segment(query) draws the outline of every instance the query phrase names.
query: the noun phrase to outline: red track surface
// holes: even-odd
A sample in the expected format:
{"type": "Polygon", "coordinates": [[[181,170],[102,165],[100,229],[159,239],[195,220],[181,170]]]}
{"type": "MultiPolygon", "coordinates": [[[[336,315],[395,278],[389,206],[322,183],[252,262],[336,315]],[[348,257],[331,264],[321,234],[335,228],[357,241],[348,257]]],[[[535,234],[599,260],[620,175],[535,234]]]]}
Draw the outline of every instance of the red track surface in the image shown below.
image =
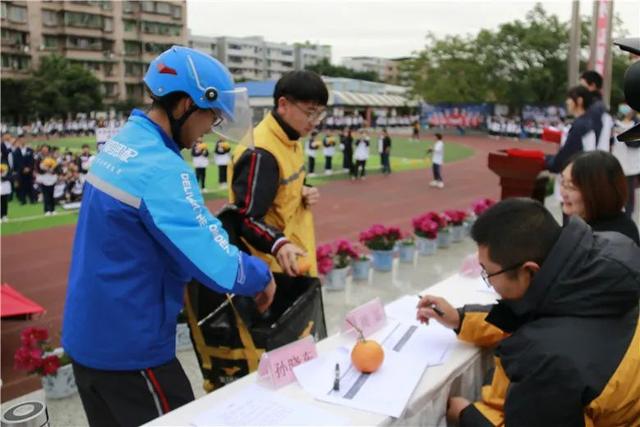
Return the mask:
{"type": "MultiPolygon", "coordinates": [[[[482,137],[446,137],[447,141],[464,143],[476,151],[472,157],[452,164],[445,165],[442,171],[446,186],[443,190],[431,188],[427,185],[431,179],[431,171],[421,170],[393,174],[387,177],[380,175],[371,176],[363,181],[336,181],[321,187],[321,204],[314,208],[318,243],[329,242],[338,238],[357,239],[358,232],[375,223],[398,226],[409,231],[411,217],[424,211],[466,208],[478,197],[499,198],[500,191],[497,177],[487,169],[487,153],[493,150],[510,147],[541,149],[551,153],[555,149],[555,145],[505,140],[497,141],[482,137]]],[[[1,372],[3,385],[1,391],[3,402],[39,388],[40,384],[38,377],[30,377],[13,369],[13,354],[20,344],[19,333],[25,327],[35,325],[48,327],[51,332],[60,331],[74,230],[75,226],[65,226],[52,229],[2,237],[2,263],[1,280],[45,307],[48,311],[42,318],[32,321],[2,321],[1,372]]],[[[209,202],[208,207],[214,211],[221,205],[222,201],[209,202]]]]}

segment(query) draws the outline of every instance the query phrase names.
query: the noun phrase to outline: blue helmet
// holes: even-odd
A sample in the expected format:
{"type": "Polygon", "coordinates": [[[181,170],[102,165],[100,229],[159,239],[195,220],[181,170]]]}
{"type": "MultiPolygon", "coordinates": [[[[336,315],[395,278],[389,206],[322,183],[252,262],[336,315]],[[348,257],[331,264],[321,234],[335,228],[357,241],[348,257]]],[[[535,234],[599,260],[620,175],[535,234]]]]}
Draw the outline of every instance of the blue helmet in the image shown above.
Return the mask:
{"type": "Polygon", "coordinates": [[[155,99],[174,92],[185,92],[200,109],[218,109],[226,119],[232,121],[234,120],[235,97],[233,78],[225,66],[216,59],[195,49],[174,45],[154,59],[151,63],[143,80],[155,99]]]}

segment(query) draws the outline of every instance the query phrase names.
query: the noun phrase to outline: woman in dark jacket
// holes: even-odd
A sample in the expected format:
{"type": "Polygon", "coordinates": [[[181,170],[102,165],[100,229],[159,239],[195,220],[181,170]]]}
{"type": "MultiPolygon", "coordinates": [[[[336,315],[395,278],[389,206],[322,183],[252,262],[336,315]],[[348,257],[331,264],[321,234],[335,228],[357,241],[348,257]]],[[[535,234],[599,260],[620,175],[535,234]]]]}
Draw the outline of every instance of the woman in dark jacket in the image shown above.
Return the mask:
{"type": "Polygon", "coordinates": [[[620,164],[616,158],[608,152],[600,151],[592,151],[579,154],[566,166],[562,173],[561,193],[563,201],[562,209],[565,215],[577,215],[581,217],[591,226],[594,231],[609,231],[618,232],[632,239],[636,244],[640,246],[640,239],[637,227],[633,220],[624,215],[623,210],[628,194],[627,183],[620,164]]]}

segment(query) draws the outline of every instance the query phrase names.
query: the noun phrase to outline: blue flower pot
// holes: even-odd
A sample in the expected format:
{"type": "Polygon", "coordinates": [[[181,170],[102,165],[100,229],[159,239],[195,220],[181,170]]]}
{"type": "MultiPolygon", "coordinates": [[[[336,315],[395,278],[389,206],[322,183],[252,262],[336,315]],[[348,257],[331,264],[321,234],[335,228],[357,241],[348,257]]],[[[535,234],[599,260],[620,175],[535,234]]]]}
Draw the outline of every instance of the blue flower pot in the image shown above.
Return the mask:
{"type": "Polygon", "coordinates": [[[352,276],[353,280],[360,281],[364,281],[368,280],[369,276],[370,266],[370,259],[364,260],[357,260],[353,262],[352,267],[352,276]]]}
{"type": "Polygon", "coordinates": [[[413,245],[400,245],[400,251],[399,258],[400,256],[400,261],[404,263],[413,263],[414,259],[415,251],[415,245],[411,244],[413,245]]]}
{"type": "Polygon", "coordinates": [[[438,248],[447,248],[451,245],[452,237],[452,233],[450,228],[446,228],[446,229],[439,230],[438,235],[438,248]]]}
{"type": "Polygon", "coordinates": [[[422,256],[434,255],[437,251],[438,243],[437,239],[430,239],[422,237],[416,237],[416,246],[419,254],[422,256]]]}
{"type": "Polygon", "coordinates": [[[372,250],[373,260],[373,268],[378,271],[392,271],[393,261],[394,250],[372,250]]]}
{"type": "Polygon", "coordinates": [[[452,227],[452,232],[451,230],[452,238],[452,242],[456,243],[459,242],[463,241],[463,240],[465,236],[465,229],[464,225],[457,225],[452,227]]]}
{"type": "Polygon", "coordinates": [[[330,271],[325,277],[325,289],[331,291],[335,291],[344,290],[346,285],[347,278],[350,271],[350,267],[346,267],[342,268],[335,268],[330,271]]]}

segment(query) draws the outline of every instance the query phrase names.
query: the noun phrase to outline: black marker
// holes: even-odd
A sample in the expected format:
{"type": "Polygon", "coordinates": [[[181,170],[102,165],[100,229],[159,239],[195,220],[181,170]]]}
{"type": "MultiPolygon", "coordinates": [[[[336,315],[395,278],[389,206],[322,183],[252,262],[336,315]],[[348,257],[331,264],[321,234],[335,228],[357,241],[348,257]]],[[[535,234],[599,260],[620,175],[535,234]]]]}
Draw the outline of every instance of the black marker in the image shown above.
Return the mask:
{"type": "Polygon", "coordinates": [[[334,380],[333,389],[335,391],[339,391],[340,389],[340,368],[338,363],[336,363],[335,368],[335,376],[334,380]]]}

